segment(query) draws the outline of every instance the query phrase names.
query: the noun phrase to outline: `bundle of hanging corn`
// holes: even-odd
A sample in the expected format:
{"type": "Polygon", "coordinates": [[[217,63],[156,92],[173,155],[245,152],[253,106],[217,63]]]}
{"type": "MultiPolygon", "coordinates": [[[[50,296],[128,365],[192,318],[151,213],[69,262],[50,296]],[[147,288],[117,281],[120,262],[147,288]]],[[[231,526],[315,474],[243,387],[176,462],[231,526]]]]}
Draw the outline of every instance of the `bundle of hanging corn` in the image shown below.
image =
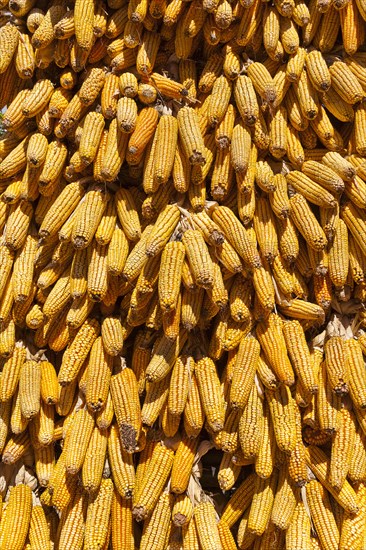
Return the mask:
{"type": "Polygon", "coordinates": [[[0,141],[0,463],[0,550],[235,550],[338,550],[366,549],[366,285],[366,9],[366,0],[202,0],[74,0],[0,0],[0,104],[5,132],[0,141]]]}

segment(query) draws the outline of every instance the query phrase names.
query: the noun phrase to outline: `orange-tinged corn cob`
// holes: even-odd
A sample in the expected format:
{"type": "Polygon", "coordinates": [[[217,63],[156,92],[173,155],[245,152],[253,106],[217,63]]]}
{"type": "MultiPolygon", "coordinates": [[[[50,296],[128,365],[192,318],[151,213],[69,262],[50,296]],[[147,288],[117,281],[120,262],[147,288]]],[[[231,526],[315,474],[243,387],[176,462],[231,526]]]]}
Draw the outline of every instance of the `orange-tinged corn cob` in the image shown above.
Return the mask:
{"type": "Polygon", "coordinates": [[[158,113],[153,107],[146,107],[141,110],[138,116],[135,130],[132,134],[128,143],[127,160],[130,164],[137,164],[140,159],[143,152],[154,133],[158,122],[158,113]],[[133,159],[138,159],[137,162],[133,159]]]}

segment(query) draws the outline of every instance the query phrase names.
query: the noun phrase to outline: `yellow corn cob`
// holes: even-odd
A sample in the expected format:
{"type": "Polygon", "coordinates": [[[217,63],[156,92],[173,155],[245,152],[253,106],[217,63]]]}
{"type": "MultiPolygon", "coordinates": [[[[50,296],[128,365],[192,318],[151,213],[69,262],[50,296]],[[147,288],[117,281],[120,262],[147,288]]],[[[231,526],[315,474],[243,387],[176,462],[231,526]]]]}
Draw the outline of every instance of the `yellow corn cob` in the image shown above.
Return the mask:
{"type": "Polygon", "coordinates": [[[341,489],[339,490],[334,489],[330,483],[329,477],[330,469],[330,461],[326,454],[319,448],[314,446],[310,446],[305,449],[306,462],[321,483],[329,492],[344,510],[352,514],[358,513],[359,507],[356,493],[348,482],[349,481],[345,481],[341,489]]]}
{"type": "Polygon", "coordinates": [[[1,378],[0,395],[0,399],[3,403],[3,401],[9,401],[14,394],[20,377],[20,373],[25,359],[25,349],[20,342],[15,345],[14,351],[10,358],[4,364],[1,378]]]}
{"type": "Polygon", "coordinates": [[[115,200],[118,217],[127,238],[132,241],[140,240],[141,235],[141,229],[136,206],[132,194],[127,190],[122,188],[116,193],[115,200]]]}
{"type": "Polygon", "coordinates": [[[40,406],[40,389],[41,373],[40,364],[35,361],[26,361],[21,367],[19,383],[19,390],[20,404],[23,416],[28,419],[30,419],[38,413],[40,406]]]}
{"type": "Polygon", "coordinates": [[[19,34],[18,30],[15,26],[11,25],[6,25],[1,28],[0,37],[0,42],[1,50],[4,54],[1,60],[0,67],[0,74],[5,72],[11,62],[12,58],[16,51],[19,39],[19,34]]]}
{"type": "Polygon", "coordinates": [[[332,513],[331,507],[328,495],[322,485],[317,480],[311,480],[306,487],[306,496],[312,519],[316,528],[321,543],[330,549],[333,548],[338,548],[339,540],[339,531],[332,513]]]}
{"type": "Polygon", "coordinates": [[[264,13],[263,26],[263,40],[265,49],[269,57],[274,58],[280,36],[280,16],[278,11],[274,7],[266,8],[264,13]]]}
{"type": "Polygon", "coordinates": [[[138,394],[138,390],[137,381],[134,372],[130,369],[124,368],[121,372],[111,378],[111,392],[114,409],[120,433],[122,447],[128,452],[133,452],[136,448],[141,428],[141,412],[138,394]]]}
{"type": "Polygon", "coordinates": [[[318,416],[319,425],[321,429],[328,433],[333,434],[339,429],[340,415],[339,416],[340,402],[340,398],[332,391],[332,387],[329,378],[329,372],[325,360],[320,367],[319,372],[319,392],[317,400],[318,416]]]}
{"type": "Polygon", "coordinates": [[[88,368],[87,381],[86,402],[89,408],[95,411],[102,409],[105,405],[107,400],[109,389],[109,385],[112,372],[112,366],[113,362],[112,357],[106,353],[102,341],[102,337],[98,337],[95,341],[91,349],[90,354],[88,368]]]}
{"type": "Polygon", "coordinates": [[[35,505],[32,509],[30,525],[29,532],[29,537],[31,545],[36,549],[34,550],[39,550],[43,548],[49,550],[51,547],[50,535],[46,517],[43,507],[39,505],[35,505]]]}
{"type": "Polygon", "coordinates": [[[344,342],[340,336],[333,336],[326,342],[325,349],[325,354],[327,374],[331,387],[335,393],[341,395],[348,392],[349,374],[348,366],[345,362],[344,357],[345,351],[344,342]]]}
{"type": "Polygon", "coordinates": [[[4,527],[5,531],[2,543],[2,548],[7,549],[21,550],[24,546],[31,521],[32,507],[32,491],[30,487],[22,484],[11,487],[7,508],[8,506],[4,527]],[[15,518],[17,518],[16,524],[15,522],[15,518]]]}
{"type": "Polygon", "coordinates": [[[346,122],[353,122],[355,114],[353,109],[351,105],[345,102],[336,91],[331,87],[327,92],[322,94],[322,101],[329,112],[330,112],[339,120],[346,122]]]}
{"type": "Polygon", "coordinates": [[[270,365],[280,380],[287,385],[290,386],[294,383],[294,375],[291,364],[287,355],[286,343],[282,331],[281,321],[278,316],[271,313],[267,321],[261,321],[257,326],[257,336],[263,350],[270,365]]]}
{"type": "Polygon", "coordinates": [[[361,85],[346,63],[340,61],[335,61],[329,68],[329,72],[331,77],[332,85],[337,93],[348,103],[353,105],[362,99],[364,95],[361,85]]]}
{"type": "Polygon", "coordinates": [[[79,0],[75,2],[74,12],[74,16],[75,32],[77,42],[80,48],[88,51],[91,49],[93,42],[93,35],[94,13],[94,3],[90,1],[83,2],[79,0]]]}
{"type": "Polygon", "coordinates": [[[87,277],[88,273],[88,262],[90,255],[90,249],[78,249],[74,254],[71,267],[70,276],[70,294],[73,299],[82,297],[86,293],[88,285],[87,277]]]}
{"type": "Polygon", "coordinates": [[[77,213],[73,227],[71,236],[73,244],[76,248],[85,248],[90,244],[100,222],[108,201],[109,199],[109,194],[105,192],[101,186],[95,186],[88,191],[80,208],[77,213]]]}
{"type": "Polygon", "coordinates": [[[79,146],[79,153],[82,160],[88,164],[92,162],[95,159],[102,135],[105,122],[101,113],[90,112],[86,115],[82,135],[79,146]]]}
{"type": "Polygon", "coordinates": [[[138,496],[133,508],[133,514],[138,521],[144,519],[150,515],[156,504],[169,475],[173,464],[174,455],[173,451],[161,444],[157,444],[145,473],[138,491],[138,496]]]}
{"type": "Polygon", "coordinates": [[[72,544],[75,549],[79,550],[82,548],[85,529],[85,521],[87,505],[87,500],[81,487],[78,487],[73,498],[68,507],[66,516],[60,527],[59,544],[60,550],[65,550],[69,544],[72,544]]]}
{"type": "Polygon", "coordinates": [[[323,250],[327,241],[324,233],[311,210],[305,198],[298,193],[290,198],[291,217],[294,223],[309,245],[312,248],[316,250],[323,250]]]}
{"type": "Polygon", "coordinates": [[[312,393],[316,393],[318,388],[317,384],[317,380],[312,368],[310,352],[306,341],[303,329],[298,321],[293,320],[291,321],[284,321],[282,327],[289,356],[295,371],[303,386],[308,391],[312,393]]]}
{"type": "Polygon", "coordinates": [[[213,266],[206,244],[200,231],[198,230],[189,230],[184,233],[182,240],[184,245],[191,270],[196,283],[204,288],[210,288],[213,284],[213,266]]]}
{"type": "Polygon", "coordinates": [[[332,442],[332,449],[329,476],[329,480],[332,486],[337,490],[341,489],[346,479],[350,464],[350,459],[354,445],[355,431],[354,420],[350,413],[345,407],[340,410],[340,422],[339,429],[336,433],[332,442]]]}
{"type": "Polygon", "coordinates": [[[101,328],[101,333],[103,345],[105,351],[108,355],[115,356],[120,354],[122,350],[123,346],[124,334],[122,326],[120,321],[117,317],[107,316],[103,321],[101,328]]]}
{"type": "Polygon", "coordinates": [[[327,91],[330,87],[331,83],[331,79],[328,68],[324,59],[320,51],[314,50],[307,54],[306,59],[306,65],[307,73],[312,83],[316,90],[322,92],[327,91]]]}
{"type": "Polygon", "coordinates": [[[111,396],[111,393],[109,392],[105,407],[100,411],[96,414],[96,423],[99,428],[104,430],[108,428],[111,424],[113,420],[114,414],[113,404],[111,396]]]}
{"type": "Polygon", "coordinates": [[[101,97],[101,103],[102,113],[105,119],[113,119],[116,114],[119,95],[119,80],[117,76],[113,74],[110,74],[106,76],[104,85],[102,90],[101,97]]]}
{"type": "Polygon", "coordinates": [[[245,479],[234,493],[226,505],[221,516],[220,522],[224,522],[231,528],[243,514],[250,504],[254,494],[254,488],[256,476],[253,472],[245,479]]]}
{"type": "Polygon", "coordinates": [[[24,33],[19,33],[19,40],[16,54],[15,59],[15,67],[19,77],[22,78],[32,78],[34,72],[35,66],[35,58],[33,49],[31,41],[29,35],[24,33]]]}
{"type": "Polygon", "coordinates": [[[127,550],[134,550],[134,535],[132,523],[132,508],[131,501],[121,497],[116,490],[114,490],[111,513],[112,523],[112,546],[124,548],[127,550]]]}
{"type": "Polygon", "coordinates": [[[290,550],[295,550],[299,548],[311,548],[310,531],[311,526],[309,517],[303,501],[299,501],[296,505],[295,509],[286,532],[286,547],[290,550]]]}
{"type": "Polygon", "coordinates": [[[232,384],[230,392],[230,401],[231,407],[243,409],[246,405],[254,381],[254,377],[260,350],[259,342],[253,338],[243,338],[240,344],[235,366],[233,371],[232,380],[232,384]]]}
{"type": "Polygon", "coordinates": [[[94,419],[91,413],[86,409],[81,409],[75,414],[65,450],[66,453],[65,458],[65,467],[67,472],[71,474],[75,474],[81,469],[85,459],[94,426],[94,419]]]}
{"type": "Polygon", "coordinates": [[[276,441],[279,449],[289,454],[295,449],[296,442],[295,431],[295,414],[294,410],[296,405],[291,396],[290,390],[285,386],[281,386],[274,392],[266,391],[268,401],[275,432],[276,441]],[[287,423],[287,428],[284,427],[287,423]]]}
{"type": "Polygon", "coordinates": [[[78,332],[76,336],[64,354],[58,377],[60,385],[65,385],[75,380],[82,366],[82,365],[99,334],[100,327],[98,321],[94,319],[87,319],[78,332]]]}
{"type": "Polygon", "coordinates": [[[207,421],[211,429],[215,432],[219,431],[223,428],[224,420],[224,412],[219,382],[214,362],[208,357],[204,357],[197,362],[195,368],[195,373],[198,385],[200,398],[207,421]]]}
{"type": "Polygon", "coordinates": [[[106,296],[108,288],[107,254],[108,249],[107,245],[102,245],[93,240],[90,253],[89,260],[87,284],[87,291],[90,299],[96,302],[100,302],[106,296]]]}
{"type": "Polygon", "coordinates": [[[353,339],[349,339],[344,342],[344,348],[345,360],[347,364],[349,376],[349,389],[351,398],[355,407],[365,408],[366,404],[365,400],[366,396],[365,389],[366,389],[365,382],[365,377],[364,366],[361,347],[357,341],[353,339]]]}
{"type": "MultiPolygon", "coordinates": [[[[118,224],[114,227],[112,238],[110,242],[108,247],[107,260],[107,269],[109,274],[114,276],[121,275],[126,263],[127,258],[129,253],[128,242],[124,232],[118,224]]],[[[95,237],[97,238],[98,229],[95,237]]]]}
{"type": "Polygon", "coordinates": [[[42,239],[55,235],[72,213],[80,201],[80,199],[84,196],[86,184],[90,179],[82,179],[70,184],[62,190],[42,220],[41,226],[39,230],[39,234],[42,239]]]}
{"type": "Polygon", "coordinates": [[[101,162],[100,176],[103,181],[114,181],[117,177],[125,158],[128,144],[128,134],[121,131],[117,123],[117,119],[113,119],[111,122],[108,133],[107,141],[101,162]]]}
{"type": "Polygon", "coordinates": [[[238,431],[239,435],[240,447],[242,451],[244,459],[249,459],[257,456],[259,451],[263,425],[261,417],[263,414],[263,406],[257,390],[254,383],[251,389],[247,403],[240,418],[238,431]]]}
{"type": "Polygon", "coordinates": [[[106,458],[107,444],[107,432],[95,426],[92,432],[83,464],[82,469],[82,483],[85,490],[90,493],[95,493],[99,488],[101,483],[104,466],[106,458]]]}
{"type": "Polygon", "coordinates": [[[349,548],[361,549],[363,544],[364,534],[364,521],[365,499],[365,486],[363,482],[357,486],[357,495],[359,499],[360,507],[359,513],[355,515],[347,513],[343,514],[342,526],[340,534],[340,543],[339,548],[342,550],[349,548]]]}
{"type": "Polygon", "coordinates": [[[192,471],[193,464],[198,444],[198,438],[190,438],[184,435],[179,444],[174,458],[171,475],[171,491],[177,494],[181,494],[186,491],[192,471]]]}
{"type": "Polygon", "coordinates": [[[48,405],[54,405],[58,400],[58,384],[57,375],[54,366],[48,361],[40,361],[41,377],[41,396],[43,401],[48,405]]]}
{"type": "Polygon", "coordinates": [[[102,480],[97,494],[89,497],[85,527],[84,550],[92,550],[95,546],[103,548],[107,539],[109,519],[112,504],[113,492],[113,483],[111,479],[107,478],[102,480]]]}
{"type": "Polygon", "coordinates": [[[258,477],[256,477],[254,484],[254,491],[253,498],[248,517],[248,531],[257,535],[262,535],[271,516],[271,514],[278,477],[277,470],[274,470],[272,474],[269,478],[265,479],[258,477]]]}
{"type": "Polygon", "coordinates": [[[108,455],[113,476],[115,488],[123,498],[130,498],[134,495],[135,479],[135,473],[131,454],[125,452],[121,446],[119,438],[119,433],[118,428],[114,423],[110,429],[108,440],[108,455]]]}
{"type": "Polygon", "coordinates": [[[172,510],[172,519],[174,524],[178,526],[186,526],[191,521],[193,514],[193,504],[191,500],[188,495],[183,493],[183,494],[175,496],[174,503],[172,510]]]}
{"type": "Polygon", "coordinates": [[[187,400],[184,410],[184,425],[186,433],[191,437],[197,437],[201,430],[204,423],[205,415],[201,402],[197,380],[196,376],[193,374],[191,378],[191,385],[189,389],[187,400]]]}
{"type": "Polygon", "coordinates": [[[118,125],[121,131],[128,134],[132,133],[135,129],[137,117],[137,107],[136,102],[131,98],[127,97],[123,97],[118,100],[116,115],[117,113],[117,119],[118,125]]]}
{"type": "Polygon", "coordinates": [[[263,100],[270,104],[275,103],[277,96],[277,91],[272,78],[270,74],[263,64],[257,62],[253,62],[248,66],[247,73],[252,82],[254,87],[263,100]]]}
{"type": "Polygon", "coordinates": [[[299,500],[299,492],[293,485],[288,473],[285,468],[284,468],[279,471],[278,484],[271,514],[271,520],[279,529],[287,529],[291,524],[292,518],[296,508],[297,503],[299,500]]]}
{"type": "Polygon", "coordinates": [[[206,161],[205,154],[205,150],[201,133],[198,123],[198,118],[194,110],[190,107],[184,107],[178,111],[178,127],[180,139],[185,155],[189,160],[191,164],[196,165],[194,164],[204,165],[206,161]]]}
{"type": "Polygon", "coordinates": [[[162,309],[168,311],[175,308],[180,290],[181,274],[185,253],[184,246],[178,241],[173,241],[167,244],[162,254],[159,277],[159,301],[162,309]],[[170,285],[174,282],[174,286],[170,285]]]}

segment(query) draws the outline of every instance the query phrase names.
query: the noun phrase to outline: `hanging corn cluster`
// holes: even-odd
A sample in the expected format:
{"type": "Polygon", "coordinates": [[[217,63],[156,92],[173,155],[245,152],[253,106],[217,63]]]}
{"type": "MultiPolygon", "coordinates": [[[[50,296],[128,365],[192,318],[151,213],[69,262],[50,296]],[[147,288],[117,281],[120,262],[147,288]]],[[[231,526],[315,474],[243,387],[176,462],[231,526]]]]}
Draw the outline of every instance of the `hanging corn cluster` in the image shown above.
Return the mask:
{"type": "Polygon", "coordinates": [[[0,0],[0,106],[4,131],[0,149],[0,550],[270,550],[363,550],[366,546],[366,134],[366,0],[169,0],[0,0]]]}

